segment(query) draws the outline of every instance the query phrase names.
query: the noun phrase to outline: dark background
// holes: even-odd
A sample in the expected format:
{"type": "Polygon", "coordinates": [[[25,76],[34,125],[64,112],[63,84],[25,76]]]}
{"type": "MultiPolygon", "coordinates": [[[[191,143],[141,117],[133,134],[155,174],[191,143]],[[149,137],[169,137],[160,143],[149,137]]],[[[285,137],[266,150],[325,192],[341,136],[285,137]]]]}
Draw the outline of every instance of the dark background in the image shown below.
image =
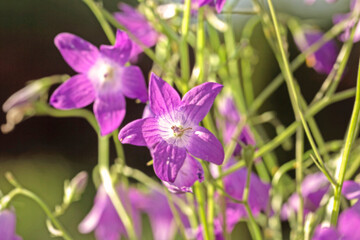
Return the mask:
{"type": "MultiPolygon", "coordinates": [[[[27,81],[50,75],[67,73],[71,75],[75,73],[64,61],[53,43],[54,37],[61,32],[71,32],[91,42],[95,45],[108,44],[107,38],[92,13],[82,1],[66,0],[34,0],[0,1],[0,104],[4,103],[11,94],[23,87],[27,81]]],[[[12,171],[21,184],[39,194],[51,207],[61,202],[62,196],[63,181],[74,176],[78,171],[85,170],[90,174],[97,161],[97,137],[85,120],[79,119],[58,119],[47,117],[35,117],[22,122],[11,132],[5,135],[0,132],[0,190],[7,193],[11,188],[2,175],[7,171],[12,171]]],[[[44,215],[35,203],[20,197],[13,203],[17,213],[18,224],[17,231],[26,239],[49,239],[48,234],[45,228],[44,215]]],[[[326,140],[343,139],[353,105],[353,99],[335,104],[321,112],[316,118],[326,140]]],[[[256,31],[253,41],[259,55],[259,70],[255,71],[254,78],[257,93],[278,74],[279,69],[259,26],[256,31]]],[[[95,191],[91,180],[83,199],[70,208],[69,212],[62,219],[71,233],[81,239],[86,237],[77,235],[76,227],[91,207],[95,191]]],[[[294,120],[285,84],[267,102],[260,111],[276,110],[280,119],[286,126],[294,120]]],[[[326,76],[317,74],[314,70],[303,66],[294,73],[307,100],[311,100],[326,76]]],[[[146,148],[124,145],[128,165],[141,169],[149,174],[153,174],[153,168],[144,166],[150,157],[146,148]]],[[[356,44],[339,89],[342,90],[355,85],[359,48],[356,44]]],[[[140,117],[144,105],[127,99],[127,113],[123,124],[140,117]]],[[[286,152],[278,148],[276,152],[283,163],[294,157],[293,151],[286,152]]],[[[150,63],[148,57],[142,56],[139,62],[147,79],[150,63]]],[[[103,3],[111,11],[116,11],[117,0],[108,0],[103,3]]],[[[297,55],[298,51],[290,39],[290,50],[292,58],[297,55]]],[[[5,114],[0,112],[0,124],[5,122],[5,114]]],[[[274,136],[273,128],[266,126],[270,136],[274,136]]],[[[328,22],[325,28],[332,24],[328,22]]],[[[114,156],[114,148],[111,155],[114,156]]]]}

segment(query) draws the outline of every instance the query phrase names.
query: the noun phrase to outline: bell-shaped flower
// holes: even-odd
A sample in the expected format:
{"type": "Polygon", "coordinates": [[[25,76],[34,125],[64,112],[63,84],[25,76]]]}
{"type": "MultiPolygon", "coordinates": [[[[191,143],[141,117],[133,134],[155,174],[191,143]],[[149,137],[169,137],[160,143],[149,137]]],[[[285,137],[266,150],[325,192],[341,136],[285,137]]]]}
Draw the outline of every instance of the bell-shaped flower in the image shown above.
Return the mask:
{"type": "MultiPolygon", "coordinates": [[[[133,34],[136,39],[146,47],[151,47],[155,45],[160,35],[151,25],[144,15],[143,15],[134,8],[124,3],[120,3],[118,8],[122,11],[114,13],[114,18],[122,25],[132,34],[133,34]]],[[[136,61],[137,56],[143,51],[143,47],[139,45],[136,41],[132,41],[133,45],[130,55],[131,61],[136,61]]]]}
{"type": "MultiPolygon", "coordinates": [[[[309,212],[315,212],[320,206],[321,201],[324,196],[327,192],[330,184],[324,174],[320,172],[316,172],[318,173],[311,174],[305,177],[301,185],[302,196],[304,200],[304,213],[305,217],[309,212]]],[[[284,204],[281,213],[281,219],[287,219],[293,214],[298,211],[299,205],[299,195],[295,193],[290,196],[287,203],[284,204]]]]}
{"type": "MultiPolygon", "coordinates": [[[[336,60],[338,53],[338,49],[336,44],[334,40],[331,40],[327,42],[314,53],[310,55],[306,58],[306,64],[310,67],[314,68],[317,72],[326,74],[330,73],[336,60]]],[[[323,37],[323,32],[314,28],[303,27],[305,28],[299,28],[294,34],[294,39],[295,43],[301,52],[305,51],[313,44],[323,37]]]]}
{"type": "MultiPolygon", "coordinates": [[[[97,240],[119,240],[121,236],[128,237],[125,227],[122,222],[117,212],[110,199],[106,193],[104,187],[100,186],[95,197],[94,203],[93,207],[89,213],[78,226],[79,232],[86,234],[94,231],[97,240]]],[[[139,239],[141,236],[141,218],[139,210],[137,206],[138,204],[139,194],[136,189],[130,188],[126,191],[120,184],[115,188],[122,203],[126,207],[128,206],[132,208],[127,210],[128,214],[129,213],[134,225],[135,231],[139,239]]]]}
{"type": "Polygon", "coordinates": [[[199,126],[200,121],[207,115],[217,95],[223,87],[220,84],[209,82],[200,85],[192,89],[184,95],[182,99],[173,87],[157,76],[152,73],[149,85],[149,105],[155,117],[150,117],[133,121],[120,130],[119,137],[120,142],[141,146],[147,146],[150,150],[153,157],[153,166],[156,174],[160,179],[178,187],[191,187],[196,180],[203,180],[202,167],[194,157],[217,164],[222,164],[224,157],[224,151],[220,142],[210,131],[203,127],[199,126]]]}
{"type": "Polygon", "coordinates": [[[110,46],[104,45],[100,46],[100,50],[90,43],[75,35],[68,33],[61,33],[55,37],[55,44],[65,60],[78,74],[72,77],[57,88],[52,95],[50,99],[50,104],[56,108],[61,109],[67,109],[82,108],[94,102],[93,108],[95,116],[99,124],[102,136],[108,134],[120,126],[125,114],[125,100],[124,95],[130,98],[139,99],[143,102],[148,100],[145,80],[139,67],[135,66],[124,66],[129,60],[132,44],[125,32],[118,31],[116,37],[116,42],[114,46],[110,46]]]}
{"type": "Polygon", "coordinates": [[[15,213],[11,210],[4,209],[6,210],[0,210],[0,239],[5,240],[21,240],[22,238],[16,235],[15,231],[16,223],[16,218],[15,213]]]}
{"type": "Polygon", "coordinates": [[[207,5],[212,6],[210,7],[215,7],[215,8],[218,14],[219,13],[222,11],[222,10],[226,1],[227,0],[197,0],[199,8],[200,7],[207,5]]]}

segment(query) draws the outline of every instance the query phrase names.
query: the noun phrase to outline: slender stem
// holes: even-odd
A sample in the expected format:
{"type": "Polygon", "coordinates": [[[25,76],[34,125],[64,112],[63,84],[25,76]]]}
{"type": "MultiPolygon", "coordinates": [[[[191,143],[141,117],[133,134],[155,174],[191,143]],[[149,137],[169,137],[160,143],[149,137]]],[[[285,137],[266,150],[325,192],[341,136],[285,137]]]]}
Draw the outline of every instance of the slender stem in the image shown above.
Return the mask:
{"type": "Polygon", "coordinates": [[[115,37],[114,33],[109,24],[106,20],[101,11],[98,5],[92,0],[83,0],[93,13],[97,19],[106,35],[110,43],[113,44],[115,43],[115,37]]]}
{"type": "Polygon", "coordinates": [[[121,164],[124,165],[125,165],[125,157],[123,147],[121,143],[118,139],[118,135],[119,131],[117,128],[116,130],[114,130],[112,134],[113,138],[114,145],[115,145],[116,152],[121,164]]]}
{"type": "Polygon", "coordinates": [[[209,230],[209,228],[206,215],[205,206],[205,198],[204,194],[203,187],[199,182],[196,182],[194,185],[194,191],[198,204],[198,212],[200,217],[200,221],[202,225],[203,229],[203,234],[204,240],[210,240],[211,238],[209,230]]]}
{"type": "Polygon", "coordinates": [[[171,194],[167,191],[164,192],[166,192],[166,196],[168,200],[169,205],[174,218],[175,222],[180,230],[181,233],[183,237],[183,239],[188,239],[186,233],[185,227],[184,224],[181,219],[177,209],[176,208],[171,194]]]}
{"type": "Polygon", "coordinates": [[[317,159],[321,162],[323,162],[313,138],[310,131],[306,120],[304,116],[300,107],[298,92],[296,88],[292,73],[290,69],[289,62],[284,49],[282,38],[281,38],[277,19],[274,10],[273,5],[271,0],[267,0],[269,7],[276,34],[277,41],[278,45],[281,55],[281,63],[283,64],[282,71],[284,71],[285,79],[287,83],[290,97],[291,101],[292,101],[295,114],[300,118],[302,124],[308,139],[317,159]]]}
{"type": "Polygon", "coordinates": [[[196,55],[197,67],[199,70],[198,77],[197,75],[197,80],[200,84],[204,82],[205,68],[204,56],[205,44],[205,39],[204,12],[204,8],[199,8],[198,12],[197,35],[196,55]]]}
{"type": "Polygon", "coordinates": [[[182,36],[180,42],[180,57],[181,73],[182,79],[184,83],[187,83],[190,77],[190,73],[189,52],[187,41],[189,30],[190,21],[191,5],[191,0],[185,0],[184,5],[184,9],[182,23],[181,30],[182,36]]]}
{"type": "MultiPolygon", "coordinates": [[[[295,133],[296,129],[301,125],[301,121],[295,121],[290,125],[280,134],[263,146],[257,151],[255,152],[254,159],[262,156],[268,152],[273,150],[287,140],[291,135],[295,133]]],[[[350,89],[336,94],[331,98],[324,98],[320,101],[310,107],[305,115],[305,118],[308,118],[309,116],[313,116],[319,112],[327,106],[331,104],[354,96],[355,94],[354,89],[350,89]]],[[[244,166],[244,161],[240,161],[225,171],[221,173],[217,179],[224,177],[234,172],[244,166]]]]}
{"type": "Polygon", "coordinates": [[[338,173],[337,179],[338,183],[334,191],[334,202],[333,209],[331,217],[331,225],[336,226],[340,205],[341,192],[343,184],[345,178],[346,168],[349,158],[350,153],[355,137],[356,137],[354,133],[356,132],[357,124],[359,120],[360,102],[360,60],[359,62],[359,66],[357,79],[356,96],[353,111],[351,118],[349,127],[343,152],[338,173]]]}
{"type": "Polygon", "coordinates": [[[42,209],[57,229],[57,230],[61,232],[63,239],[67,240],[71,240],[73,239],[67,232],[62,225],[54,215],[50,209],[42,199],[35,194],[23,188],[18,187],[14,189],[9,193],[5,197],[9,198],[7,200],[9,201],[17,195],[22,195],[27,197],[35,201],[42,209]]]}
{"type": "Polygon", "coordinates": [[[40,102],[39,102],[35,105],[36,113],[38,116],[42,116],[63,117],[79,117],[83,118],[88,121],[95,131],[98,131],[99,127],[97,122],[94,116],[90,111],[83,109],[64,110],[60,110],[52,108],[48,105],[44,103],[40,102]]]}
{"type": "Polygon", "coordinates": [[[100,174],[103,184],[105,190],[110,199],[114,206],[118,214],[124,225],[130,239],[137,239],[132,221],[125,209],[115,189],[109,170],[109,140],[107,136],[103,137],[99,135],[98,140],[98,147],[99,151],[98,156],[98,163],[100,174]]]}
{"type": "Polygon", "coordinates": [[[300,239],[302,235],[303,237],[303,231],[304,231],[303,227],[304,211],[304,200],[302,196],[301,186],[303,179],[303,163],[304,141],[304,133],[302,128],[301,127],[297,129],[296,134],[296,190],[298,195],[299,201],[299,207],[297,213],[297,235],[300,239]]]}
{"type": "Polygon", "coordinates": [[[210,181],[206,186],[207,186],[207,215],[208,223],[210,238],[212,240],[214,239],[214,206],[215,208],[214,201],[214,187],[210,181]]]}

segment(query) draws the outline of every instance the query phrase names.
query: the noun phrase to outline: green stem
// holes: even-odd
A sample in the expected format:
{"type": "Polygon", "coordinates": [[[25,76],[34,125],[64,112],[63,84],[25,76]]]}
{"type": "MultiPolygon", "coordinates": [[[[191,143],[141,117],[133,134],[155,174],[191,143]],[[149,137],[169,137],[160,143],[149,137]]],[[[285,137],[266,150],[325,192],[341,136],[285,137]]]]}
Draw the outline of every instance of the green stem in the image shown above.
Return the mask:
{"type": "Polygon", "coordinates": [[[296,132],[296,191],[298,195],[299,201],[297,215],[297,236],[299,236],[299,240],[303,234],[304,229],[303,227],[304,211],[304,200],[302,196],[301,186],[303,179],[303,163],[304,141],[304,133],[302,128],[298,128],[296,132]]]}
{"type": "Polygon", "coordinates": [[[45,103],[39,102],[35,105],[36,115],[40,116],[44,116],[61,117],[59,118],[66,117],[79,117],[83,118],[88,121],[95,131],[98,132],[99,127],[97,122],[93,114],[89,111],[85,109],[62,110],[60,110],[52,108],[48,105],[45,103]]]}
{"type": "Polygon", "coordinates": [[[204,82],[205,68],[204,56],[205,44],[205,39],[204,12],[204,8],[199,8],[198,13],[197,39],[196,52],[196,57],[197,67],[199,71],[197,78],[198,83],[202,83],[204,82]]]}
{"type": "Polygon", "coordinates": [[[72,240],[72,238],[67,232],[62,225],[58,220],[53,214],[49,207],[45,204],[43,200],[35,194],[31,192],[28,190],[18,187],[14,189],[8,194],[5,196],[9,199],[6,200],[9,201],[17,195],[22,195],[27,197],[35,201],[42,209],[57,229],[57,230],[61,232],[63,239],[68,240],[72,240]]]}
{"type": "MultiPolygon", "coordinates": [[[[346,25],[344,21],[339,24],[334,25],[329,31],[327,31],[321,38],[300,54],[292,61],[290,67],[293,72],[300,67],[309,55],[313,54],[315,52],[325,44],[336,36],[343,31],[346,25]]],[[[284,80],[283,74],[279,74],[261,93],[257,96],[253,103],[250,107],[250,112],[253,113],[257,111],[272,93],[276,91],[280,87],[284,80]]]]}
{"type": "Polygon", "coordinates": [[[271,0],[267,0],[269,7],[276,34],[277,41],[278,45],[281,55],[281,63],[284,65],[281,68],[285,77],[286,82],[288,87],[290,98],[291,99],[295,114],[299,117],[311,146],[314,151],[315,155],[319,162],[323,162],[313,138],[309,129],[307,122],[304,117],[304,116],[300,107],[299,100],[298,92],[296,88],[292,73],[290,69],[289,62],[284,49],[282,38],[281,38],[277,19],[274,10],[273,5],[271,0]]]}
{"type": "Polygon", "coordinates": [[[99,135],[98,140],[98,163],[100,174],[103,184],[105,190],[116,210],[118,214],[124,225],[130,239],[137,239],[132,221],[125,209],[116,191],[110,174],[109,167],[109,140],[107,136],[103,137],[99,135]]]}
{"type": "Polygon", "coordinates": [[[203,187],[199,182],[196,182],[194,185],[194,191],[198,205],[198,212],[200,217],[200,221],[202,225],[203,229],[203,234],[204,240],[210,240],[211,238],[209,230],[209,228],[206,215],[205,206],[205,198],[204,194],[203,187]]]}
{"type": "MultiPolygon", "coordinates": [[[[189,60],[189,51],[187,43],[187,39],[188,37],[190,20],[191,6],[191,0],[185,0],[184,5],[184,9],[182,23],[181,31],[182,35],[180,42],[180,56],[181,74],[183,82],[186,83],[188,82],[190,77],[189,60]]],[[[187,91],[182,91],[185,92],[187,91]]]]}
{"type": "Polygon", "coordinates": [[[340,207],[341,192],[345,176],[347,163],[349,158],[350,153],[355,137],[356,137],[354,133],[356,132],[357,124],[359,120],[360,102],[360,61],[359,66],[357,79],[356,96],[353,110],[348,131],[345,144],[344,149],[342,156],[339,170],[337,179],[338,183],[334,191],[334,200],[333,209],[331,217],[331,225],[336,226],[338,216],[340,207]]]}
{"type": "MultiPolygon", "coordinates": [[[[263,146],[257,151],[255,152],[254,159],[260,157],[269,152],[273,150],[287,140],[291,135],[295,133],[296,129],[301,125],[301,121],[295,121],[290,125],[279,135],[263,146]]],[[[305,115],[305,118],[308,118],[309,116],[313,116],[319,112],[327,106],[331,104],[354,96],[355,94],[354,89],[350,89],[336,94],[331,98],[324,98],[309,108],[305,115]]],[[[240,161],[225,171],[221,173],[217,179],[228,175],[236,171],[244,166],[244,161],[240,161]]]]}
{"type": "Polygon", "coordinates": [[[109,41],[112,45],[115,43],[115,36],[113,31],[108,23],[104,17],[101,11],[99,6],[92,0],[83,0],[86,5],[88,6],[95,16],[100,24],[107,37],[109,41]]]}

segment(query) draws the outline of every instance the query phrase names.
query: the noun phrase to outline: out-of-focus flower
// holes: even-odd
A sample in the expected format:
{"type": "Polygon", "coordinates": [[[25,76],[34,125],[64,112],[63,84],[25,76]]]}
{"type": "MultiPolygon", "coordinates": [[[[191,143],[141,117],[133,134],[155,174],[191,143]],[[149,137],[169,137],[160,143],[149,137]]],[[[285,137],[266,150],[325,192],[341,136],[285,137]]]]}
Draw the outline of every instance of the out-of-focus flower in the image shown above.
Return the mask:
{"type": "MultiPolygon", "coordinates": [[[[338,49],[335,41],[331,40],[326,43],[321,47],[314,53],[310,55],[306,58],[306,64],[310,67],[314,68],[317,72],[326,74],[330,73],[336,60],[338,52],[338,49]]],[[[309,47],[323,37],[323,33],[315,28],[310,28],[304,27],[306,28],[299,28],[294,34],[294,40],[296,45],[302,52],[306,51],[309,47]]]]}
{"type": "MultiPolygon", "coordinates": [[[[153,235],[154,240],[164,240],[173,239],[176,232],[176,223],[171,210],[168,200],[165,195],[153,189],[150,193],[139,196],[139,206],[140,210],[144,211],[149,217],[153,235]]],[[[177,209],[181,220],[186,228],[190,226],[188,221],[185,215],[178,209],[177,209]]],[[[174,204],[176,208],[176,203],[174,203],[174,204]]]]}
{"type": "MultiPolygon", "coordinates": [[[[316,172],[318,173],[311,174],[305,177],[301,185],[301,190],[304,201],[304,213],[305,217],[309,212],[315,212],[320,206],[321,201],[324,196],[327,192],[329,188],[329,183],[326,177],[320,172],[316,172]]],[[[290,196],[287,203],[284,204],[281,211],[281,215],[282,219],[287,219],[293,214],[298,211],[299,205],[299,195],[295,193],[290,196]]]]}
{"type": "Polygon", "coordinates": [[[336,24],[346,19],[348,19],[348,22],[346,27],[343,33],[339,36],[339,38],[341,41],[345,41],[350,38],[351,33],[351,29],[357,24],[354,35],[353,42],[358,42],[360,39],[360,23],[359,25],[357,21],[356,23],[354,19],[349,19],[351,15],[352,15],[355,11],[358,15],[360,11],[360,1],[357,5],[357,0],[351,0],[350,5],[350,13],[342,14],[338,14],[333,17],[333,21],[335,25],[336,24]]]}
{"type": "Polygon", "coordinates": [[[216,11],[219,13],[221,12],[223,8],[226,1],[227,0],[197,0],[199,8],[200,7],[201,7],[205,5],[208,5],[212,7],[215,7],[216,11]]]}
{"type": "Polygon", "coordinates": [[[102,136],[108,134],[120,126],[125,114],[125,100],[124,95],[130,98],[137,98],[144,102],[148,99],[147,94],[145,80],[140,69],[136,66],[124,66],[129,59],[132,46],[131,42],[126,34],[118,30],[116,37],[116,42],[114,46],[102,45],[99,50],[92,44],[75,35],[68,33],[62,33],[56,36],[55,40],[55,44],[65,60],[78,74],[72,77],[55,90],[50,99],[51,105],[59,109],[72,109],[85,107],[94,101],[94,110],[95,116],[99,124],[102,136]]]}
{"type": "MultiPolygon", "coordinates": [[[[142,14],[132,7],[124,3],[119,3],[119,9],[123,12],[118,12],[114,13],[115,19],[122,25],[132,34],[133,34],[135,38],[145,46],[150,47],[154,46],[157,42],[159,35],[151,25],[147,19],[142,14]]],[[[134,41],[132,39],[133,46],[131,52],[130,57],[132,61],[136,61],[137,55],[144,51],[142,47],[134,41]]]]}
{"type": "MultiPolygon", "coordinates": [[[[356,240],[360,239],[360,228],[359,230],[360,222],[360,201],[358,200],[353,206],[347,209],[340,214],[338,223],[336,228],[332,227],[323,227],[319,226],[316,230],[312,239],[313,240],[356,240]]],[[[342,190],[342,194],[349,200],[356,199],[360,199],[360,184],[356,182],[352,181],[345,181],[342,190]]]]}
{"type": "Polygon", "coordinates": [[[196,180],[201,181],[203,178],[201,165],[197,161],[192,155],[203,160],[217,164],[222,164],[224,157],[224,151],[222,146],[218,139],[208,130],[198,125],[200,121],[204,118],[210,109],[217,95],[222,88],[222,85],[210,82],[202,84],[192,89],[184,95],[182,99],[173,87],[157,76],[153,72],[150,79],[149,90],[150,108],[155,116],[136,120],[123,127],[119,134],[119,139],[122,143],[126,143],[141,146],[147,146],[150,150],[154,160],[153,164],[156,175],[162,180],[178,187],[191,187],[196,180]]]}
{"type": "MultiPolygon", "coordinates": [[[[269,210],[270,184],[262,182],[256,174],[252,173],[250,177],[249,194],[248,203],[253,215],[256,216],[262,211],[265,212],[269,210]]],[[[241,201],[242,199],[244,190],[246,186],[247,172],[247,168],[241,168],[235,172],[223,178],[223,180],[226,193],[233,197],[233,198],[241,201]]],[[[233,202],[230,198],[229,200],[228,198],[226,207],[227,215],[229,215],[229,218],[238,219],[242,218],[247,217],[246,208],[241,204],[233,202]]],[[[235,159],[230,159],[228,163],[224,168],[225,170],[235,164],[235,159]]]]}
{"type": "Polygon", "coordinates": [[[66,204],[70,204],[71,202],[79,200],[86,187],[88,178],[88,174],[84,171],[82,171],[77,174],[70,182],[66,182],[64,188],[64,198],[63,202],[66,204]]]}
{"type": "Polygon", "coordinates": [[[4,209],[6,210],[0,210],[0,239],[5,240],[21,240],[22,238],[17,235],[16,235],[15,231],[16,223],[16,218],[15,213],[11,210],[4,209]]]}
{"type": "MultiPolygon", "coordinates": [[[[119,240],[123,236],[127,237],[127,233],[125,228],[114,207],[103,186],[100,186],[95,197],[94,203],[93,207],[89,213],[83,220],[80,224],[78,228],[81,233],[85,234],[94,231],[97,240],[119,240]]],[[[141,234],[141,218],[138,206],[139,194],[136,189],[130,188],[126,191],[120,184],[116,188],[119,197],[124,206],[130,206],[131,208],[128,212],[133,221],[136,235],[140,240],[141,234]]]]}
{"type": "Polygon", "coordinates": [[[8,98],[5,102],[2,107],[3,111],[6,112],[6,124],[1,125],[1,130],[3,133],[7,133],[13,130],[16,124],[20,123],[21,121],[34,115],[35,113],[34,103],[40,99],[45,98],[49,89],[53,84],[60,83],[64,81],[69,78],[67,75],[54,75],[31,81],[28,85],[16,92],[8,98]]]}

